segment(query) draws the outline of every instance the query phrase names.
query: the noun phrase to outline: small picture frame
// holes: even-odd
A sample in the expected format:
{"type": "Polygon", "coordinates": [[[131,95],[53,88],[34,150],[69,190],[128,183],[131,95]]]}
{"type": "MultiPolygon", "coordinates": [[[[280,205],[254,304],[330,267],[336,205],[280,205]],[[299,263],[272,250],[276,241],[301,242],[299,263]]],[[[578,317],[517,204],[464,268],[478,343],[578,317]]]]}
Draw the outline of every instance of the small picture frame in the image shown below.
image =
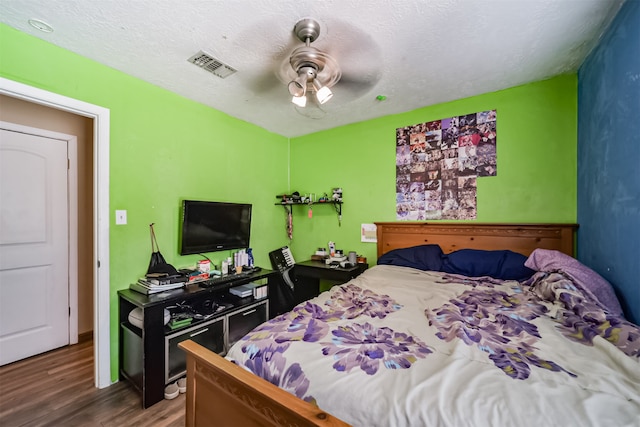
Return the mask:
{"type": "Polygon", "coordinates": [[[376,243],[377,241],[377,236],[376,231],[377,229],[375,224],[361,224],[361,242],[365,242],[376,243]]]}

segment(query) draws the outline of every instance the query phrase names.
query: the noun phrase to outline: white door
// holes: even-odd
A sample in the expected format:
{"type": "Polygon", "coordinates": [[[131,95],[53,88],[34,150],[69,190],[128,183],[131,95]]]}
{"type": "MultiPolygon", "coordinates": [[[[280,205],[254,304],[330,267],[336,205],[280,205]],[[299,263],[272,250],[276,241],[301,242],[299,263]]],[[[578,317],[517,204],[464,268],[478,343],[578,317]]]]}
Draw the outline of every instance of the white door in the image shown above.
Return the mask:
{"type": "Polygon", "coordinates": [[[69,344],[69,257],[67,161],[67,141],[3,129],[0,129],[0,366],[8,363],[69,344]]]}

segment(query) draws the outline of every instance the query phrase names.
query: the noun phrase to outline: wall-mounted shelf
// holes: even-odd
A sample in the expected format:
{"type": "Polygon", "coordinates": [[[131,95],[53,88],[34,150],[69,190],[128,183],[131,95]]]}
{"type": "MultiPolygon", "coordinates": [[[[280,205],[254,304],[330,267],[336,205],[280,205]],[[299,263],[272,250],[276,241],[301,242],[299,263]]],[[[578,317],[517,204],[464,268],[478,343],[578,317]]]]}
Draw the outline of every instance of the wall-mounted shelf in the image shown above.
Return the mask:
{"type": "Polygon", "coordinates": [[[298,205],[314,206],[315,205],[334,205],[335,209],[337,210],[340,215],[341,213],[341,207],[343,203],[342,201],[328,201],[324,202],[293,202],[275,203],[275,205],[284,206],[285,208],[289,206],[298,205]]]}
{"type": "MultiPolygon", "coordinates": [[[[283,206],[289,215],[291,214],[293,209],[291,206],[300,205],[308,206],[311,210],[313,206],[322,205],[329,205],[333,206],[338,216],[339,227],[341,225],[342,209],[343,200],[335,200],[331,199],[327,200],[313,202],[311,201],[298,201],[290,198],[278,203],[275,203],[276,206],[283,206]]],[[[282,196],[276,196],[279,198],[282,196]]]]}

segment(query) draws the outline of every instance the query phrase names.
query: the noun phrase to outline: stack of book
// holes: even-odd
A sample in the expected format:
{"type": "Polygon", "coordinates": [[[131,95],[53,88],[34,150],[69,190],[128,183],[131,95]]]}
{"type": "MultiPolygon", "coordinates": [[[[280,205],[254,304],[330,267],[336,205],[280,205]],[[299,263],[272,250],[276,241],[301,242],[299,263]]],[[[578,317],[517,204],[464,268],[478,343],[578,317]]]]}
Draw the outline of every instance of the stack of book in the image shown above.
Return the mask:
{"type": "Polygon", "coordinates": [[[148,295],[181,288],[186,284],[186,278],[182,278],[181,280],[169,280],[158,278],[141,278],[135,283],[130,283],[130,289],[140,293],[146,294],[148,295]]]}

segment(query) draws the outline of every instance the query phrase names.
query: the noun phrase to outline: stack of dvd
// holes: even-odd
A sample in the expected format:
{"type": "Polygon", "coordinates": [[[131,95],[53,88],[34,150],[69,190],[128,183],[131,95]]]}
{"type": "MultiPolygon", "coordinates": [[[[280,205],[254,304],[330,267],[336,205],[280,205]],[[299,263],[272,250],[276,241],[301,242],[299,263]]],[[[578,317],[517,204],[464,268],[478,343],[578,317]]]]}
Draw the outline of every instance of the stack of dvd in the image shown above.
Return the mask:
{"type": "Polygon", "coordinates": [[[231,288],[229,291],[232,294],[242,298],[253,296],[253,291],[254,285],[252,284],[244,284],[246,285],[242,285],[231,288]]]}
{"type": "Polygon", "coordinates": [[[186,283],[184,279],[181,281],[173,281],[173,283],[169,280],[142,278],[135,283],[131,283],[129,288],[137,292],[149,295],[166,291],[182,288],[186,283]]]}

